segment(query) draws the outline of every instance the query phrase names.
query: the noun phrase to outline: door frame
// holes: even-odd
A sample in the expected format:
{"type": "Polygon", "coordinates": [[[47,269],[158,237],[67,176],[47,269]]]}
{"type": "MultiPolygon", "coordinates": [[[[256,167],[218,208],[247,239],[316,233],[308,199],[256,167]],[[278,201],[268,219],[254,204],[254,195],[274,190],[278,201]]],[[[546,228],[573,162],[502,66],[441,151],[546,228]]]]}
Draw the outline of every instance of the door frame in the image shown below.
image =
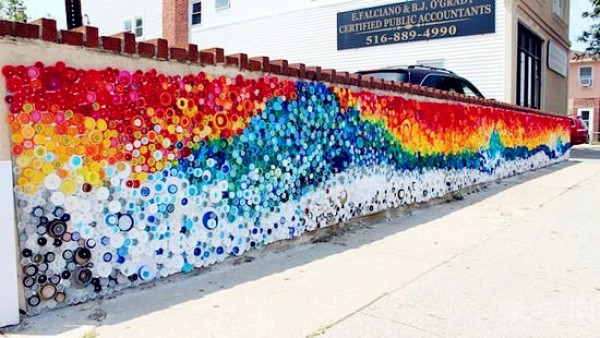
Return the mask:
{"type": "Polygon", "coordinates": [[[594,141],[593,140],[593,137],[595,133],[594,118],[595,112],[593,107],[579,107],[581,108],[577,108],[577,116],[579,117],[581,116],[580,112],[583,111],[589,111],[588,133],[590,142],[594,141]]]}

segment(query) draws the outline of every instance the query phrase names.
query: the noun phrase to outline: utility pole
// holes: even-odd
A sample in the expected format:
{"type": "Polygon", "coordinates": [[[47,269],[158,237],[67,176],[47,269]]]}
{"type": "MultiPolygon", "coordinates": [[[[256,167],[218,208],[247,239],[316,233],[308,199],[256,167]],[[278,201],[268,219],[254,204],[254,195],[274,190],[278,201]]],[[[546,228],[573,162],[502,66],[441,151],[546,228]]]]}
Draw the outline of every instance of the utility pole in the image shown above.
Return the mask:
{"type": "Polygon", "coordinates": [[[82,18],[81,0],[65,0],[65,6],[67,22],[67,29],[71,29],[79,27],[83,25],[82,18]]]}

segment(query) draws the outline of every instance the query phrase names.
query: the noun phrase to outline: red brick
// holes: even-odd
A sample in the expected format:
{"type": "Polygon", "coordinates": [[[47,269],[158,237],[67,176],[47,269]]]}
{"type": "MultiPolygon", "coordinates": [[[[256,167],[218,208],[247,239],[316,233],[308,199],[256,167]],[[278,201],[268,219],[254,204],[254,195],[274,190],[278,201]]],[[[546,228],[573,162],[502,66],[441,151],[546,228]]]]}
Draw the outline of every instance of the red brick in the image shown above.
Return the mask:
{"type": "Polygon", "coordinates": [[[34,39],[39,39],[40,37],[40,26],[34,24],[30,24],[19,22],[15,22],[14,25],[14,30],[13,32],[15,37],[34,39]]]}
{"type": "Polygon", "coordinates": [[[134,54],[136,53],[136,39],[135,34],[131,33],[123,33],[123,39],[124,43],[123,50],[125,53],[134,54]]]}
{"type": "Polygon", "coordinates": [[[14,29],[14,25],[12,21],[0,20],[0,36],[12,36],[13,34],[14,29]]]}
{"type": "Polygon", "coordinates": [[[183,48],[170,47],[172,48],[169,48],[169,58],[170,60],[174,60],[182,62],[187,61],[188,56],[187,54],[187,50],[183,48]]]}
{"type": "Polygon", "coordinates": [[[241,70],[248,70],[249,68],[248,62],[248,58],[247,54],[241,53],[237,53],[235,54],[229,55],[225,57],[225,64],[228,66],[232,66],[240,69],[241,70]]]}
{"type": "Polygon", "coordinates": [[[305,64],[301,63],[296,63],[292,64],[289,64],[290,74],[292,76],[294,76],[302,79],[306,77],[306,68],[305,64]]]}
{"type": "Polygon", "coordinates": [[[403,83],[399,83],[399,91],[402,92],[408,93],[412,93],[412,88],[410,83],[401,82],[403,83]]]}
{"type": "Polygon", "coordinates": [[[123,40],[115,37],[111,37],[103,36],[101,38],[102,45],[102,49],[105,50],[120,53],[122,49],[123,40]]]}
{"type": "Polygon", "coordinates": [[[317,66],[307,66],[306,69],[306,77],[308,80],[319,81],[321,80],[321,67],[317,66]]]}
{"type": "Polygon", "coordinates": [[[384,80],[383,83],[383,87],[385,90],[392,91],[394,87],[394,81],[392,80],[384,80]]]}
{"type": "Polygon", "coordinates": [[[254,57],[250,59],[252,61],[259,62],[260,66],[260,67],[259,71],[268,72],[270,72],[270,61],[269,57],[264,56],[260,56],[258,57],[254,57]]]}
{"type": "Polygon", "coordinates": [[[218,48],[214,47],[213,48],[205,49],[203,51],[211,53],[213,53],[215,57],[215,63],[225,63],[225,56],[224,51],[222,48],[218,48]]]}
{"type": "Polygon", "coordinates": [[[215,54],[211,52],[207,52],[207,51],[202,50],[199,52],[200,58],[200,62],[204,65],[214,65],[215,63],[215,54]]]}
{"type": "Polygon", "coordinates": [[[373,80],[372,76],[368,75],[361,77],[361,82],[360,86],[365,87],[370,87],[370,84],[373,80]]]}
{"type": "Polygon", "coordinates": [[[128,32],[123,32],[110,36],[113,37],[118,38],[123,40],[123,52],[127,53],[132,54],[136,53],[136,39],[135,34],[128,32]]]}
{"type": "Polygon", "coordinates": [[[269,63],[271,67],[275,66],[278,71],[278,72],[271,70],[271,72],[277,74],[286,76],[289,75],[289,68],[288,61],[286,60],[273,60],[269,63]]]}
{"type": "Polygon", "coordinates": [[[156,57],[159,59],[167,60],[169,56],[169,46],[167,40],[158,38],[160,39],[153,39],[146,42],[154,44],[157,48],[156,57]]]}
{"type": "Polygon", "coordinates": [[[90,48],[100,48],[99,30],[97,27],[91,26],[83,26],[75,29],[73,30],[78,30],[84,33],[85,39],[85,47],[90,48]]]}
{"type": "Polygon", "coordinates": [[[249,71],[256,72],[260,72],[262,67],[261,68],[261,63],[258,61],[257,60],[249,59],[249,71]]]}
{"type": "Polygon", "coordinates": [[[356,74],[354,73],[349,75],[349,83],[350,85],[359,86],[361,82],[361,74],[356,74]]]}
{"type": "Polygon", "coordinates": [[[270,63],[269,66],[269,72],[273,74],[277,74],[277,75],[281,74],[282,70],[281,71],[281,66],[276,64],[270,63]]]}
{"type": "Polygon", "coordinates": [[[57,25],[55,20],[44,18],[39,18],[31,23],[41,26],[41,36],[43,40],[51,42],[57,42],[58,38],[57,25]]]}
{"type": "MultiPolygon", "coordinates": [[[[336,82],[342,84],[349,84],[349,72],[337,72],[336,75],[336,82]]],[[[391,91],[391,88],[390,89],[391,91]]]]}
{"type": "Polygon", "coordinates": [[[322,70],[322,79],[323,81],[334,82],[336,77],[336,71],[333,69],[326,69],[322,70]]]}
{"type": "Polygon", "coordinates": [[[141,57],[148,58],[154,58],[156,51],[156,49],[155,45],[148,43],[143,42],[139,42],[138,45],[138,53],[141,57]]]}
{"type": "Polygon", "coordinates": [[[239,53],[239,69],[242,70],[249,70],[249,62],[248,55],[244,53],[239,53]]]}
{"type": "Polygon", "coordinates": [[[162,0],[163,9],[162,7],[163,19],[162,23],[163,27],[163,36],[171,46],[180,48],[186,46],[189,42],[189,20],[190,16],[189,12],[190,4],[190,0],[162,0]]]}
{"type": "Polygon", "coordinates": [[[84,40],[84,36],[81,32],[71,31],[61,30],[60,33],[60,43],[75,46],[83,46],[84,40]]]}
{"type": "Polygon", "coordinates": [[[198,46],[194,44],[188,44],[188,60],[193,63],[195,63],[199,61],[198,46]]]}
{"type": "Polygon", "coordinates": [[[371,77],[370,88],[377,89],[383,89],[383,79],[378,79],[371,77]]]}

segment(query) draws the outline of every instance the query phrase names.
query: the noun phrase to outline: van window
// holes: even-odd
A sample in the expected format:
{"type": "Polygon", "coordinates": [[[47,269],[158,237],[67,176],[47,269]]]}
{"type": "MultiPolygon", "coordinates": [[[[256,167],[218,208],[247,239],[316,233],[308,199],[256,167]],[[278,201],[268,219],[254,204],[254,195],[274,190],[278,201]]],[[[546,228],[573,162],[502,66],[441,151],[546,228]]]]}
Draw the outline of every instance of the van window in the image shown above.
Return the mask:
{"type": "Polygon", "coordinates": [[[407,73],[403,72],[378,72],[374,73],[367,73],[362,76],[367,78],[371,76],[377,79],[381,79],[388,80],[396,82],[408,82],[408,77],[407,73]]]}
{"type": "Polygon", "coordinates": [[[429,87],[451,92],[455,92],[457,93],[475,97],[482,97],[481,93],[470,83],[460,78],[453,77],[441,75],[432,75],[430,74],[425,77],[421,84],[423,86],[429,87]]]}
{"type": "Polygon", "coordinates": [[[454,78],[441,75],[432,75],[430,74],[425,77],[420,85],[424,86],[438,89],[451,92],[456,92],[462,94],[464,93],[461,84],[454,78]]]}
{"type": "Polygon", "coordinates": [[[469,82],[468,81],[460,80],[463,89],[462,89],[464,94],[468,96],[479,97],[483,97],[483,96],[476,87],[469,82]]]}

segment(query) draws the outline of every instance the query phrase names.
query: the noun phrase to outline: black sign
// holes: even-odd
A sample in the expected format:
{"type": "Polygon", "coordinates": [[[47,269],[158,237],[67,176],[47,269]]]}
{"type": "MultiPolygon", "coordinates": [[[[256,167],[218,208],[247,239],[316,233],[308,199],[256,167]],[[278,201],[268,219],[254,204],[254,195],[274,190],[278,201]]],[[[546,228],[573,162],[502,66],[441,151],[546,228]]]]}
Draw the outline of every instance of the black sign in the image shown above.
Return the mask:
{"type": "Polygon", "coordinates": [[[337,14],[337,49],[339,50],[399,43],[422,40],[491,33],[495,32],[495,0],[416,0],[340,13],[337,14]]]}

